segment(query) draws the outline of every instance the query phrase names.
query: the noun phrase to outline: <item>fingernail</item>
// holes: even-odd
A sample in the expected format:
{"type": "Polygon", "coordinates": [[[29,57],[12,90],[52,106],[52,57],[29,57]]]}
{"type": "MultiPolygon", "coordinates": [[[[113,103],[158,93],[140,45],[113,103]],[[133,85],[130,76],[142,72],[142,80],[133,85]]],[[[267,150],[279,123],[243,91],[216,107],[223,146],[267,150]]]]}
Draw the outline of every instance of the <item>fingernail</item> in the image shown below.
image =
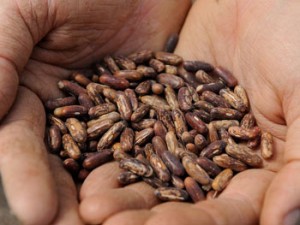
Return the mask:
{"type": "Polygon", "coordinates": [[[291,212],[285,217],[284,221],[284,225],[300,225],[300,209],[297,209],[291,212]]]}

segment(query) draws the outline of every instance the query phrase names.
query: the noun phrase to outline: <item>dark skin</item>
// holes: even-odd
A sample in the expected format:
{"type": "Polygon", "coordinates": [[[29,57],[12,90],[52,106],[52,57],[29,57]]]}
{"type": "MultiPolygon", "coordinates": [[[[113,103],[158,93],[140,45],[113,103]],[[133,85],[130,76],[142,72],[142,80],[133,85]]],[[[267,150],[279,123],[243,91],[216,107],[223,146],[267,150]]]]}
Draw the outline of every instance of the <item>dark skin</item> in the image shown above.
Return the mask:
{"type": "MultiPolygon", "coordinates": [[[[300,195],[297,191],[300,183],[297,178],[299,163],[299,116],[300,108],[297,101],[298,93],[297,85],[299,81],[297,72],[300,65],[298,49],[300,36],[297,28],[300,6],[297,1],[285,2],[281,0],[271,1],[246,0],[238,1],[221,0],[217,1],[205,0],[198,0],[192,8],[184,24],[176,52],[186,59],[197,59],[226,67],[238,78],[239,82],[248,92],[253,112],[260,127],[271,132],[274,137],[275,155],[273,159],[264,163],[264,169],[246,171],[235,177],[225,191],[215,200],[206,201],[193,205],[185,203],[167,203],[158,205],[151,188],[142,182],[120,189],[116,181],[118,167],[116,163],[107,164],[93,171],[86,180],[81,188],[79,213],[85,223],[94,224],[183,224],[253,224],[274,225],[289,224],[285,217],[300,206],[300,195]]],[[[139,2],[132,1],[127,11],[116,7],[124,1],[113,4],[106,1],[92,5],[87,5],[87,1],[76,1],[79,5],[67,3],[63,6],[54,1],[49,6],[30,1],[5,1],[4,13],[0,14],[5,23],[0,26],[8,31],[0,37],[1,54],[0,63],[0,71],[2,75],[0,79],[0,101],[5,103],[1,110],[1,116],[7,111],[13,100],[17,89],[19,73],[21,86],[15,104],[2,124],[0,131],[1,160],[0,167],[7,196],[13,210],[25,224],[55,223],[70,224],[83,224],[78,215],[75,188],[68,176],[57,164],[57,158],[47,156],[42,140],[45,121],[42,104],[45,99],[61,96],[56,89],[57,80],[68,77],[71,69],[87,66],[96,59],[108,53],[126,53],[143,48],[161,49],[168,35],[173,32],[179,30],[189,6],[189,1],[163,1],[163,5],[139,2]],[[137,22],[145,23],[136,31],[137,22]],[[105,6],[114,11],[113,15],[107,11],[105,6]],[[40,15],[33,14],[37,8],[40,15]],[[49,170],[50,165],[58,171],[49,170]]],[[[297,211],[290,221],[297,219],[297,211]]]]}

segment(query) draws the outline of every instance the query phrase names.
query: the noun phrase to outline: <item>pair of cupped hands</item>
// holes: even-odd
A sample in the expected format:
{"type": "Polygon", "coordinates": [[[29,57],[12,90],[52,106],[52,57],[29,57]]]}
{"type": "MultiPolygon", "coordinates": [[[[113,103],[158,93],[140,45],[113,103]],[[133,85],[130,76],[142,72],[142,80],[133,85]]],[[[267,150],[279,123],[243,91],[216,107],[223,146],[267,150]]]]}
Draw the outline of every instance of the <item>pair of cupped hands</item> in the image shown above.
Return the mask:
{"type": "Polygon", "coordinates": [[[85,224],[143,224],[152,225],[156,224],[191,225],[195,224],[258,225],[289,225],[296,224],[300,217],[300,108],[299,104],[300,86],[300,2],[296,0],[287,1],[279,0],[197,0],[192,6],[189,0],[146,1],[98,0],[35,1],[31,0],[1,0],[0,12],[0,169],[6,195],[11,208],[23,224],[45,225],[50,224],[74,225],[85,224]],[[152,189],[142,182],[120,188],[116,180],[119,170],[116,163],[109,163],[98,168],[89,175],[78,192],[71,178],[63,168],[59,158],[47,153],[43,140],[45,125],[44,101],[62,95],[57,89],[57,81],[68,77],[73,70],[86,67],[107,54],[124,54],[143,49],[161,50],[169,35],[180,31],[180,39],[175,52],[187,59],[204,61],[227,68],[237,77],[239,82],[247,91],[250,99],[252,110],[260,127],[271,132],[274,137],[275,154],[272,160],[264,163],[264,169],[254,169],[241,173],[234,178],[227,188],[217,199],[205,201],[194,204],[170,202],[158,205],[152,189]]]}

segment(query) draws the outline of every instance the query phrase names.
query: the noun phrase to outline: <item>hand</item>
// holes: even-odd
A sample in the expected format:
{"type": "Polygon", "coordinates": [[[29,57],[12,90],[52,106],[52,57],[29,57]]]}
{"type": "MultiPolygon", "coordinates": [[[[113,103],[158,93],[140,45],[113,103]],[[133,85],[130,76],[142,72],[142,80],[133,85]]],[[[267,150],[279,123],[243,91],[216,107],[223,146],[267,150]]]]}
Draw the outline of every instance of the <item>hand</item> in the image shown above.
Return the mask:
{"type": "Polygon", "coordinates": [[[184,25],[176,52],[186,59],[197,59],[209,62],[215,65],[221,65],[233,72],[242,86],[246,88],[250,99],[253,112],[260,127],[264,130],[270,131],[274,137],[275,156],[264,164],[264,169],[249,170],[236,176],[222,194],[215,200],[204,201],[194,205],[183,203],[167,203],[156,206],[152,190],[140,183],[131,185],[120,190],[115,182],[117,171],[111,172],[107,175],[102,175],[106,172],[114,170],[114,165],[106,165],[97,169],[88,177],[81,190],[81,196],[82,202],[80,208],[82,217],[87,221],[94,224],[105,221],[105,224],[178,224],[182,225],[201,224],[252,224],[273,225],[292,224],[292,220],[296,221],[299,215],[300,199],[297,171],[300,167],[299,162],[299,116],[300,110],[298,102],[299,90],[298,86],[299,80],[298,69],[300,65],[299,57],[300,39],[299,30],[295,28],[299,22],[296,16],[300,9],[300,4],[295,1],[286,2],[278,1],[260,1],[198,0],[191,9],[184,25]],[[108,210],[120,213],[108,218],[108,210]],[[296,212],[292,214],[292,218],[287,218],[290,212],[298,208],[296,212]],[[106,206],[104,211],[102,205],[106,206]]]}
{"type": "Polygon", "coordinates": [[[7,115],[2,121],[0,129],[0,168],[4,187],[9,204],[14,212],[23,224],[82,224],[81,220],[78,215],[78,206],[76,188],[70,177],[62,168],[61,164],[56,157],[47,155],[43,140],[45,125],[45,118],[42,101],[51,98],[59,97],[61,93],[57,90],[57,81],[68,77],[72,70],[85,67],[108,53],[125,53],[143,48],[160,49],[170,33],[179,31],[189,6],[189,1],[167,1],[159,4],[155,1],[112,1],[107,0],[95,1],[75,0],[69,1],[15,1],[3,1],[1,5],[0,24],[0,50],[0,100],[1,104],[0,119],[7,115]],[[173,15],[172,21],[168,23],[169,15],[173,15]],[[15,102],[9,113],[7,113],[14,100],[15,102]],[[19,82],[21,86],[16,96],[19,82]]]}

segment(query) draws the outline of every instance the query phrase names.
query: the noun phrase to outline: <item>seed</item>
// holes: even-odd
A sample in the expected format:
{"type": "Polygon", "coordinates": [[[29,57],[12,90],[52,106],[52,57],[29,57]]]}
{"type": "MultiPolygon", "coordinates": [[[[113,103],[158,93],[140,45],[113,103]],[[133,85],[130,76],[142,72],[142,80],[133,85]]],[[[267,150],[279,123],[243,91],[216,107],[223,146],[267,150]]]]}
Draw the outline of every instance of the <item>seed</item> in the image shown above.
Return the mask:
{"type": "Polygon", "coordinates": [[[139,84],[135,89],[135,92],[139,95],[144,95],[149,94],[149,93],[151,89],[151,81],[149,80],[145,80],[147,81],[144,81],[140,83],[139,84]]]}
{"type": "Polygon", "coordinates": [[[128,152],[126,151],[130,151],[133,147],[135,135],[133,130],[132,129],[127,127],[127,129],[126,127],[122,133],[121,132],[120,141],[122,150],[128,152]]]}
{"type": "Polygon", "coordinates": [[[124,92],[126,96],[127,96],[129,100],[133,111],[137,110],[137,109],[139,105],[138,100],[135,93],[132,89],[126,89],[124,92]]]}
{"type": "Polygon", "coordinates": [[[106,74],[104,74],[99,77],[99,81],[103,84],[104,84],[112,88],[119,90],[123,90],[129,87],[129,83],[126,79],[110,75],[106,74]]]}
{"type": "Polygon", "coordinates": [[[149,50],[142,50],[142,51],[130,54],[129,56],[128,54],[128,58],[135,62],[137,64],[141,64],[145,62],[150,60],[152,58],[153,52],[149,50]]]}
{"type": "Polygon", "coordinates": [[[111,56],[105,56],[104,59],[104,61],[108,67],[111,72],[114,73],[119,70],[120,70],[115,61],[111,56]]]}
{"type": "Polygon", "coordinates": [[[143,78],[143,74],[142,74],[136,70],[119,70],[114,73],[114,76],[120,78],[125,79],[129,81],[138,81],[142,79],[143,78]]]}
{"type": "Polygon", "coordinates": [[[68,118],[65,123],[65,124],[68,129],[70,134],[74,140],[75,141],[80,143],[84,143],[86,141],[87,137],[87,132],[85,128],[84,128],[79,120],[75,118],[68,118]]]}
{"type": "Polygon", "coordinates": [[[140,178],[139,176],[129,171],[122,171],[118,176],[118,178],[117,179],[120,184],[125,185],[131,184],[137,182],[140,178]]]}
{"type": "Polygon", "coordinates": [[[75,97],[73,96],[69,97],[66,97],[54,99],[46,101],[45,106],[47,109],[52,110],[56,109],[56,108],[65,106],[77,104],[75,103],[77,102],[75,97]]]}
{"type": "MultiPolygon", "coordinates": [[[[136,65],[133,61],[126,57],[122,56],[118,56],[114,58],[116,63],[119,67],[120,68],[124,70],[134,70],[136,69],[136,65]]],[[[117,70],[114,75],[118,72],[117,70]]]]}
{"type": "Polygon", "coordinates": [[[142,77],[149,78],[155,78],[157,74],[154,68],[148,66],[140,65],[137,67],[137,71],[141,74],[144,76],[142,77]]]}
{"type": "Polygon", "coordinates": [[[212,187],[214,190],[219,192],[225,189],[225,187],[226,187],[233,176],[233,171],[230,169],[225,169],[214,179],[212,183],[212,187]]]}
{"type": "Polygon", "coordinates": [[[198,70],[195,74],[196,79],[202,84],[206,84],[213,83],[216,81],[213,78],[204,71],[202,70],[198,70]]]}
{"type": "Polygon", "coordinates": [[[48,145],[49,147],[51,152],[55,153],[59,151],[62,143],[62,138],[60,130],[58,126],[56,125],[52,125],[48,130],[48,134],[47,139],[48,137],[48,145]]]}
{"type": "Polygon", "coordinates": [[[202,134],[207,133],[208,130],[205,123],[194,113],[189,112],[185,114],[185,118],[188,124],[194,129],[198,132],[202,134]]]}
{"type": "Polygon", "coordinates": [[[177,75],[177,67],[175,66],[169,65],[165,65],[165,73],[170,74],[177,75]]]}
{"type": "Polygon", "coordinates": [[[175,49],[179,39],[179,35],[176,33],[174,33],[170,35],[167,40],[164,48],[164,51],[167,52],[171,53],[174,52],[175,49]]]}
{"type": "Polygon", "coordinates": [[[162,84],[158,83],[154,83],[153,85],[152,83],[151,89],[154,94],[159,95],[163,93],[164,91],[164,86],[162,84]]]}
{"type": "Polygon", "coordinates": [[[210,72],[215,68],[212,65],[206,62],[196,60],[194,61],[189,61],[185,60],[183,63],[184,68],[188,71],[193,72],[195,72],[199,70],[202,70],[206,72],[210,72]]]}
{"type": "Polygon", "coordinates": [[[190,92],[187,87],[183,87],[179,89],[178,94],[178,102],[179,106],[182,111],[188,111],[192,109],[193,107],[192,100],[193,102],[192,96],[190,92]]]}
{"type": "Polygon", "coordinates": [[[233,158],[226,154],[220,154],[222,155],[214,156],[213,158],[213,162],[214,162],[219,166],[225,168],[229,168],[235,171],[241,172],[247,169],[247,165],[240,161],[234,158],[233,158]]]}
{"type": "Polygon", "coordinates": [[[180,177],[173,175],[171,177],[171,182],[173,186],[180,189],[184,189],[185,187],[184,182],[180,177]]]}
{"type": "Polygon", "coordinates": [[[160,73],[160,72],[164,71],[165,67],[165,64],[162,62],[156,59],[151,59],[149,63],[149,65],[153,68],[158,72],[160,73]]]}
{"type": "Polygon", "coordinates": [[[152,176],[153,172],[152,168],[146,165],[142,162],[137,159],[133,158],[129,159],[124,159],[119,162],[119,167],[123,169],[131,171],[131,172],[140,176],[143,176],[148,177],[152,176]]]}
{"type": "Polygon", "coordinates": [[[97,105],[89,109],[88,113],[91,118],[95,118],[111,112],[116,111],[116,109],[117,109],[115,105],[111,103],[102,103],[104,104],[97,105]]]}
{"type": "Polygon", "coordinates": [[[211,83],[198,85],[196,89],[196,92],[199,94],[201,94],[206,91],[209,91],[217,93],[218,92],[223,88],[226,86],[222,83],[218,82],[214,83],[211,83]]]}
{"type": "Polygon", "coordinates": [[[237,83],[237,79],[233,76],[231,72],[224,68],[220,66],[216,66],[218,67],[215,67],[213,73],[221,79],[228,87],[232,88],[236,86],[238,82],[237,83]]]}
{"type": "Polygon", "coordinates": [[[170,107],[164,99],[158,96],[154,95],[147,95],[140,97],[141,102],[150,106],[155,109],[170,110],[170,107]]]}
{"type": "Polygon", "coordinates": [[[135,145],[142,145],[148,142],[153,137],[154,133],[154,132],[153,128],[147,128],[141,131],[136,133],[135,138],[135,145]]]}
{"type": "Polygon", "coordinates": [[[216,107],[212,109],[210,113],[210,116],[212,120],[218,119],[225,120],[227,119],[232,120],[238,120],[242,118],[243,116],[244,115],[240,112],[236,110],[228,108],[216,107]]]}
{"type": "Polygon", "coordinates": [[[179,104],[177,99],[176,94],[174,90],[171,86],[167,85],[165,89],[165,97],[167,101],[167,102],[173,111],[174,110],[179,108],[179,104]]]}
{"type": "Polygon", "coordinates": [[[100,152],[97,152],[93,153],[86,158],[84,160],[82,164],[85,169],[90,170],[94,169],[94,168],[98,167],[103,164],[112,160],[113,159],[113,155],[112,157],[113,152],[109,149],[105,149],[100,152]]]}
{"type": "Polygon", "coordinates": [[[209,102],[213,105],[217,107],[230,108],[230,104],[226,101],[225,100],[225,99],[218,95],[213,92],[209,91],[205,91],[202,93],[202,97],[203,95],[204,100],[209,102]]]}
{"type": "Polygon", "coordinates": [[[191,73],[184,69],[184,68],[182,65],[178,67],[178,74],[186,83],[187,84],[191,85],[194,89],[195,88],[199,85],[200,85],[200,84],[195,77],[193,73],[191,73]]]}
{"type": "Polygon", "coordinates": [[[132,111],[132,107],[129,99],[125,94],[124,92],[118,92],[116,98],[116,102],[118,110],[120,113],[122,119],[129,121],[131,119],[132,111]]]}
{"type": "Polygon", "coordinates": [[[72,94],[73,95],[78,96],[78,95],[83,93],[87,93],[86,89],[80,86],[76,83],[66,80],[62,80],[58,82],[58,85],[59,89],[60,89],[67,92],[72,94]]]}
{"type": "Polygon", "coordinates": [[[62,137],[62,144],[64,149],[67,153],[69,157],[75,160],[78,160],[81,156],[81,152],[78,146],[71,136],[72,135],[66,134],[65,133],[62,137]]]}
{"type": "Polygon", "coordinates": [[[71,75],[71,79],[83,86],[85,87],[90,83],[92,82],[87,76],[82,73],[78,72],[76,72],[71,75]]]}
{"type": "Polygon", "coordinates": [[[175,89],[178,89],[184,86],[184,80],[181,78],[177,76],[171,74],[163,73],[162,73],[157,76],[157,81],[162,84],[166,86],[168,85],[175,89]]]}
{"type": "MultiPolygon", "coordinates": [[[[210,176],[214,177],[218,175],[221,171],[221,170],[216,163],[212,161],[206,157],[199,156],[201,157],[197,158],[197,162],[210,176]]],[[[216,155],[214,158],[217,157],[216,155]]]]}
{"type": "Polygon", "coordinates": [[[68,105],[70,106],[65,106],[57,108],[54,111],[54,115],[58,117],[68,117],[79,116],[86,115],[88,111],[88,110],[85,106],[77,105],[68,105]]]}
{"type": "Polygon", "coordinates": [[[223,141],[222,140],[218,140],[211,143],[201,151],[200,156],[206,157],[208,158],[212,158],[213,156],[221,154],[225,148],[227,144],[223,141]]]}
{"type": "Polygon", "coordinates": [[[182,57],[179,56],[175,54],[166,52],[155,52],[154,57],[155,55],[155,58],[161,61],[166,64],[174,65],[178,65],[179,64],[183,61],[182,57]]]}
{"type": "Polygon", "coordinates": [[[259,127],[254,127],[250,129],[243,128],[238,126],[232,126],[228,128],[228,133],[234,137],[244,140],[248,140],[253,139],[259,135],[260,135],[261,131],[259,127]]]}
{"type": "Polygon", "coordinates": [[[187,192],[183,190],[178,188],[166,187],[159,187],[161,188],[157,188],[154,193],[160,200],[165,201],[186,201],[188,198],[188,194],[187,192]]]}
{"type": "Polygon", "coordinates": [[[186,177],[184,181],[185,187],[189,195],[193,201],[193,202],[197,202],[205,200],[205,196],[204,193],[198,184],[194,179],[190,177],[186,177]]]}
{"type": "Polygon", "coordinates": [[[270,159],[273,155],[273,136],[268,132],[262,132],[261,139],[261,146],[262,146],[261,150],[262,156],[264,159],[270,159]]]}
{"type": "Polygon", "coordinates": [[[80,169],[80,166],[78,162],[72,158],[68,158],[64,160],[63,163],[64,168],[71,174],[74,176],[77,175],[80,169]]]}

